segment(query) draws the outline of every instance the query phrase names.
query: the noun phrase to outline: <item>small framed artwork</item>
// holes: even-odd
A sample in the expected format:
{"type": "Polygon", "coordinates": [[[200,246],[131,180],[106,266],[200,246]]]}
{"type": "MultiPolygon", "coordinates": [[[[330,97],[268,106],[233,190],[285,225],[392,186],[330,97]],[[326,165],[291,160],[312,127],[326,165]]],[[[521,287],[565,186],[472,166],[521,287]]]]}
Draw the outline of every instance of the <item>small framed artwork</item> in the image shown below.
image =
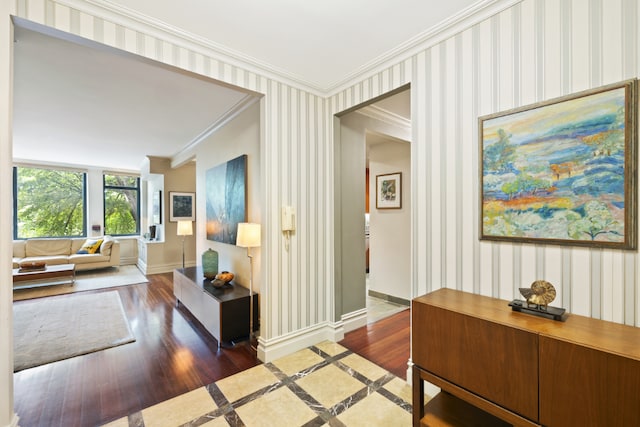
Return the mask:
{"type": "Polygon", "coordinates": [[[399,209],[402,207],[401,198],[402,191],[401,172],[395,172],[397,173],[385,174],[376,176],[376,209],[399,209]]]}
{"type": "Polygon", "coordinates": [[[479,118],[480,202],[479,239],[545,244],[553,244],[618,249],[635,249],[637,237],[637,81],[634,79],[479,118]]]}
{"type": "Polygon", "coordinates": [[[162,190],[158,190],[153,192],[152,207],[152,218],[153,224],[162,224],[162,190]]]}
{"type": "Polygon", "coordinates": [[[174,222],[186,220],[187,221],[195,221],[195,193],[185,192],[170,192],[170,221],[174,222]]]}

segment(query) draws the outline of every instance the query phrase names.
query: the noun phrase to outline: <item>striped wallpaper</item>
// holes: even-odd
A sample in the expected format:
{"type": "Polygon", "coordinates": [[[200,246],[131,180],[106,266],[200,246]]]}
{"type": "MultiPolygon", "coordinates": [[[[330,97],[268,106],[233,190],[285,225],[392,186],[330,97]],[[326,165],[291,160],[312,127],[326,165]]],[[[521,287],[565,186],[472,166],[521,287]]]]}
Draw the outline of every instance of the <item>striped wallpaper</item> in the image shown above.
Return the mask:
{"type": "Polygon", "coordinates": [[[77,0],[18,0],[18,16],[262,94],[264,137],[261,148],[263,246],[261,279],[262,340],[267,343],[278,338],[307,331],[323,324],[334,324],[342,313],[334,313],[333,160],[334,115],[406,84],[411,83],[413,126],[412,163],[412,296],[445,286],[510,299],[517,295],[517,289],[541,277],[553,282],[558,290],[557,303],[576,313],[629,324],[639,324],[638,252],[479,242],[478,237],[478,176],[477,116],[637,76],[640,44],[638,34],[639,12],[637,0],[525,0],[436,42],[426,41],[415,53],[332,94],[320,94],[224,56],[201,41],[102,6],[100,2],[77,0]],[[297,212],[297,230],[287,250],[279,225],[280,207],[293,205],[297,212]]]}
{"type": "Polygon", "coordinates": [[[638,252],[524,244],[491,243],[478,240],[478,162],[477,117],[638,76],[640,42],[638,28],[640,10],[636,0],[525,0],[419,52],[395,66],[372,76],[331,97],[329,103],[332,113],[340,112],[405,83],[411,81],[413,137],[412,153],[413,211],[412,295],[416,296],[441,287],[455,288],[506,299],[519,297],[518,289],[540,278],[552,281],[558,292],[556,303],[574,313],[639,326],[640,289],[638,275],[638,252]]]}

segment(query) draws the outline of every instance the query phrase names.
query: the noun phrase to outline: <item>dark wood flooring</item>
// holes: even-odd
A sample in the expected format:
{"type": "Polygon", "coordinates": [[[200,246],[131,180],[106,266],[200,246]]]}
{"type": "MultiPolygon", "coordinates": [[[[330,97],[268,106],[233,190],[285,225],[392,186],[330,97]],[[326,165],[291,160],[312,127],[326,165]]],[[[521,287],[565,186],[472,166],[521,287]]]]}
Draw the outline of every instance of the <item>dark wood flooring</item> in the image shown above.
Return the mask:
{"type": "Polygon", "coordinates": [[[396,314],[355,330],[346,334],[340,344],[358,354],[384,368],[398,377],[406,380],[407,365],[410,355],[410,309],[408,308],[396,314]]]}
{"type": "MultiPolygon", "coordinates": [[[[182,306],[176,309],[171,274],[148,275],[149,283],[92,291],[99,292],[118,290],[136,339],[133,343],[21,371],[14,374],[14,403],[20,427],[95,426],[109,422],[163,401],[252,367],[260,363],[248,346],[241,344],[234,348],[218,348],[216,340],[198,324],[182,306]]],[[[409,355],[409,316],[407,311],[347,334],[341,344],[371,360],[404,379],[409,355]]]]}

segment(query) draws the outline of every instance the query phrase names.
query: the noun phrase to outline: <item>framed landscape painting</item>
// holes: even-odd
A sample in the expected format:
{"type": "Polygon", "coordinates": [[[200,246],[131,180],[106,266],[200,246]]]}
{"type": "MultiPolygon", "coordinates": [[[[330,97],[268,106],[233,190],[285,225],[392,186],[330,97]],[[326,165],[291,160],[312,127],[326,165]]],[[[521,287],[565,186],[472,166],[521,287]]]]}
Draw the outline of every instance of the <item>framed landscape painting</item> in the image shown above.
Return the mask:
{"type": "Polygon", "coordinates": [[[480,239],[516,242],[569,245],[624,249],[635,249],[637,237],[637,187],[637,81],[634,79],[564,97],[479,118],[480,239]]]}

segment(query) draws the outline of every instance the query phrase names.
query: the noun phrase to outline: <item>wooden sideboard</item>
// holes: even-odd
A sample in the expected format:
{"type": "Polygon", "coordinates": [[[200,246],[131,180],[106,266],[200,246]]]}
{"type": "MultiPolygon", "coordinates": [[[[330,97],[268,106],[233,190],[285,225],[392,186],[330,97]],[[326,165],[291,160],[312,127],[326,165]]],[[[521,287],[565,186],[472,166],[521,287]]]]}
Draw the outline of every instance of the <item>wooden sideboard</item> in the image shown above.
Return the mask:
{"type": "MultiPolygon", "coordinates": [[[[176,302],[181,302],[217,341],[219,346],[223,343],[229,342],[249,336],[250,322],[250,299],[249,290],[239,285],[228,285],[219,289],[212,285],[210,280],[205,279],[202,267],[188,267],[174,270],[173,277],[176,302]]],[[[258,330],[258,295],[253,292],[253,324],[254,330],[258,330]]]]}
{"type": "Polygon", "coordinates": [[[571,314],[566,315],[565,321],[555,321],[512,311],[507,301],[449,289],[441,289],[412,300],[413,426],[439,424],[428,421],[434,414],[425,413],[423,380],[431,382],[453,398],[471,404],[473,408],[517,426],[640,426],[640,328],[633,327],[571,314]]]}

